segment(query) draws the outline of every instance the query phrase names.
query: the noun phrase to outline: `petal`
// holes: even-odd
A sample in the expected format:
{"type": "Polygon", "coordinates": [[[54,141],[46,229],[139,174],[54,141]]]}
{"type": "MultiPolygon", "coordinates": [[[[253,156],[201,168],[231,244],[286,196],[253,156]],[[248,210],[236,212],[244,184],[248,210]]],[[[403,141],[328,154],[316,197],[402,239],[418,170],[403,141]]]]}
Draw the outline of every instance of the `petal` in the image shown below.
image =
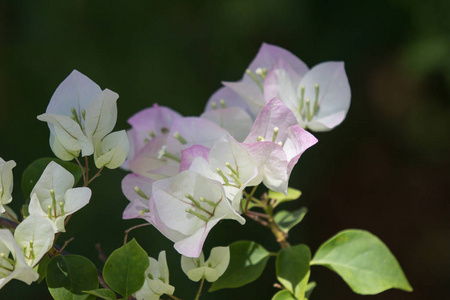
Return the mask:
{"type": "Polygon", "coordinates": [[[129,148],[129,144],[127,135],[124,129],[123,131],[114,132],[106,136],[102,141],[97,143],[94,158],[96,166],[99,169],[105,166],[110,169],[114,169],[121,166],[125,160],[128,154],[129,148]]]}
{"type": "Polygon", "coordinates": [[[181,154],[181,162],[179,172],[181,172],[189,169],[194,159],[198,157],[201,157],[207,160],[209,155],[210,149],[204,146],[200,145],[194,145],[184,150],[183,150],[181,154]]]}
{"type": "Polygon", "coordinates": [[[216,272],[207,272],[205,278],[207,281],[212,282],[216,281],[226,270],[229,264],[230,260],[230,251],[229,247],[214,247],[211,251],[210,255],[208,259],[205,263],[209,268],[216,272]]]}
{"type": "Polygon", "coordinates": [[[343,121],[339,118],[335,118],[327,119],[326,117],[339,113],[346,115],[350,105],[351,92],[343,62],[326,62],[318,65],[311,69],[304,77],[301,81],[301,85],[305,85],[305,99],[309,98],[312,102],[315,97],[315,84],[319,84],[319,109],[317,115],[313,119],[314,121],[319,122],[329,129],[331,129],[339,124],[335,123],[343,121]]]}
{"type": "Polygon", "coordinates": [[[200,145],[211,148],[214,143],[227,132],[226,131],[211,121],[197,117],[185,117],[174,121],[172,127],[168,136],[166,145],[168,151],[178,157],[181,157],[181,151],[194,145],[200,145]],[[186,145],[182,143],[172,135],[178,132],[183,139],[187,141],[186,145]]]}
{"type": "Polygon", "coordinates": [[[220,108],[213,110],[208,111],[203,113],[200,117],[207,119],[215,123],[225,130],[239,141],[243,141],[247,136],[252,126],[253,121],[249,114],[242,109],[237,107],[230,107],[228,108],[220,108]]]}
{"type": "Polygon", "coordinates": [[[264,93],[265,101],[268,102],[274,98],[278,98],[288,107],[293,111],[299,111],[300,99],[297,92],[300,85],[300,75],[295,72],[286,61],[279,59],[275,63],[272,68],[267,75],[264,84],[264,93]]]}
{"type": "Polygon", "coordinates": [[[45,208],[49,205],[52,205],[52,198],[50,193],[50,189],[54,191],[56,200],[58,202],[62,201],[67,190],[73,187],[74,183],[74,178],[72,174],[64,168],[55,162],[53,161],[48,164],[43,173],[34,187],[30,195],[36,194],[41,206],[45,208]]]}
{"type": "MultiPolygon", "coordinates": [[[[123,178],[121,186],[122,187],[122,191],[127,199],[130,201],[144,199],[135,191],[135,187],[139,187],[140,190],[149,198],[151,197],[152,187],[154,180],[137,174],[131,173],[133,174],[128,174],[123,178]]],[[[144,200],[149,201],[145,199],[144,200]]]]}
{"type": "Polygon", "coordinates": [[[221,108],[221,100],[223,100],[226,108],[237,107],[242,109],[248,113],[248,107],[244,99],[238,94],[228,87],[221,87],[210,97],[205,107],[205,112],[209,111],[214,110],[213,103],[217,108],[221,108]]]}
{"type": "Polygon", "coordinates": [[[117,106],[116,102],[118,98],[118,94],[108,89],[105,89],[90,103],[86,110],[85,117],[85,130],[88,137],[93,140],[95,145],[95,140],[100,140],[113,130],[116,123],[117,117],[117,106]]]}
{"type": "Polygon", "coordinates": [[[288,136],[285,143],[284,142],[283,148],[287,156],[288,162],[289,160],[288,167],[288,174],[290,174],[294,166],[298,161],[298,160],[305,150],[317,143],[318,140],[311,134],[307,131],[303,129],[298,126],[294,126],[288,129],[288,136]]]}
{"type": "Polygon", "coordinates": [[[81,150],[83,156],[87,156],[93,154],[93,145],[91,141],[85,136],[80,127],[80,125],[69,117],[65,116],[57,115],[46,114],[42,114],[37,117],[39,121],[44,121],[48,123],[51,133],[58,138],[61,145],[63,147],[69,152],[76,152],[81,150]]]}
{"type": "Polygon", "coordinates": [[[17,164],[12,160],[6,162],[0,157],[0,214],[5,212],[3,205],[10,203],[12,200],[12,195],[11,195],[13,187],[13,174],[12,170],[17,164]]]}
{"type": "Polygon", "coordinates": [[[91,101],[93,101],[101,91],[100,87],[94,82],[86,76],[74,69],[71,74],[61,83],[55,91],[51,99],[46,111],[47,114],[52,114],[70,116],[72,108],[75,108],[80,120],[82,117],[81,110],[86,109],[91,101]]]}
{"type": "Polygon", "coordinates": [[[288,128],[298,124],[296,118],[290,109],[285,106],[279,99],[273,99],[265,105],[256,119],[248,136],[243,143],[253,143],[258,141],[258,137],[263,137],[267,141],[272,141],[273,139],[275,127],[278,127],[278,133],[274,142],[282,141],[283,143],[286,138],[288,128]]]}
{"type": "Polygon", "coordinates": [[[288,161],[285,152],[281,146],[271,142],[256,142],[258,143],[246,144],[245,145],[252,157],[258,164],[258,180],[254,183],[255,185],[262,181],[270,189],[274,191],[285,193],[287,192],[288,178],[287,172],[288,168],[288,161]]]}
{"type": "Polygon", "coordinates": [[[14,237],[21,249],[26,249],[26,253],[29,254],[30,248],[30,241],[33,241],[33,255],[27,255],[26,260],[29,266],[34,267],[46,253],[50,250],[53,245],[54,237],[54,230],[50,221],[46,218],[38,214],[39,215],[31,215],[19,224],[14,233],[14,237]]]}
{"type": "Polygon", "coordinates": [[[260,88],[253,81],[249,82],[241,81],[236,82],[222,82],[223,85],[231,89],[244,99],[246,102],[251,114],[255,117],[263,107],[265,103],[263,94],[260,88]]]}
{"type": "MultiPolygon", "coordinates": [[[[307,65],[297,57],[289,51],[278,46],[273,45],[265,43],[263,43],[258,52],[256,56],[247,68],[254,72],[258,68],[265,68],[268,70],[270,70],[275,62],[280,58],[287,62],[296,73],[302,76],[308,71],[307,65]]],[[[251,79],[246,75],[247,81],[251,79]]]]}
{"type": "Polygon", "coordinates": [[[66,161],[70,161],[79,156],[81,151],[80,149],[71,151],[72,150],[67,150],[62,144],[57,136],[54,136],[51,132],[50,134],[50,146],[54,154],[60,159],[66,161]]]}
{"type": "Polygon", "coordinates": [[[212,220],[207,223],[202,227],[201,227],[193,234],[182,240],[178,241],[174,244],[174,248],[181,254],[188,257],[198,257],[202,250],[203,245],[207,236],[210,231],[221,219],[215,219],[217,220],[212,220]]]}
{"type": "Polygon", "coordinates": [[[70,189],[65,193],[64,201],[65,199],[64,209],[67,215],[71,214],[77,211],[83,207],[88,204],[92,194],[90,188],[84,187],[80,187],[76,188],[70,189]]]}

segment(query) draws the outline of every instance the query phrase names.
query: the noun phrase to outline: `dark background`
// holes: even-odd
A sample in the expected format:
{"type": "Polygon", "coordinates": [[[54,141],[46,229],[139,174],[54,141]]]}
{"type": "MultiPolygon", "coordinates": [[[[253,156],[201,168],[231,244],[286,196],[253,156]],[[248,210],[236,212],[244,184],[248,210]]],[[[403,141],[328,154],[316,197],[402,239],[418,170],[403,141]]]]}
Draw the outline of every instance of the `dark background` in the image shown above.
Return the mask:
{"type": "MultiPolygon", "coordinates": [[[[310,214],[290,235],[292,244],[306,243],[315,251],[321,243],[339,231],[348,228],[367,229],[382,239],[397,257],[414,289],[413,293],[391,290],[376,296],[356,296],[337,275],[322,267],[312,268],[312,279],[319,283],[311,299],[450,299],[450,219],[448,215],[450,184],[449,132],[450,118],[450,1],[289,1],[238,0],[224,1],[134,1],[8,1],[0,0],[0,155],[4,160],[16,160],[13,208],[18,211],[23,199],[20,187],[21,172],[35,159],[53,155],[48,144],[48,127],[35,117],[44,112],[53,92],[75,67],[103,87],[119,93],[119,114],[116,129],[128,128],[126,121],[132,114],[155,103],[171,107],[184,115],[199,115],[210,95],[220,87],[221,80],[238,81],[263,41],[289,49],[310,66],[329,60],[344,60],[352,91],[352,105],[344,123],[329,133],[316,134],[320,142],[303,155],[289,184],[304,191],[301,200],[289,208],[307,205],[310,214]]],[[[73,217],[60,241],[75,237],[66,249],[70,252],[87,256],[99,267],[103,266],[93,245],[100,243],[106,255],[121,246],[125,229],[141,222],[121,220],[122,209],[129,203],[121,193],[120,183],[125,171],[108,171],[92,184],[93,194],[90,204],[73,217]]],[[[179,258],[169,241],[153,228],[145,227],[131,233],[153,258],[163,249],[167,249],[175,295],[184,299],[193,299],[198,286],[180,273],[179,258]]],[[[205,245],[206,253],[212,246],[225,245],[236,239],[255,239],[269,249],[276,252],[277,245],[268,231],[249,221],[243,227],[232,221],[226,221],[213,229],[205,245]]],[[[201,299],[270,299],[275,292],[274,260],[270,259],[265,276],[244,288],[204,294],[201,299]]],[[[0,299],[49,299],[45,283],[29,286],[14,280],[0,291],[0,299]]]]}

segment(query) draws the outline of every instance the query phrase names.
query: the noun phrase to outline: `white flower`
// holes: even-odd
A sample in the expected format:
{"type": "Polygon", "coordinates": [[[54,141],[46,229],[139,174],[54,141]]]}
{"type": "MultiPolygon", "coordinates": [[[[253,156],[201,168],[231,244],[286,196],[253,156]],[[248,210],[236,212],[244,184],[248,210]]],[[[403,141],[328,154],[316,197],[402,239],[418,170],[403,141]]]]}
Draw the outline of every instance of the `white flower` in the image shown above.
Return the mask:
{"type": "Polygon", "coordinates": [[[137,300],[158,300],[162,294],[172,295],[175,289],[174,287],[169,284],[169,272],[167,264],[166,255],[165,251],[161,251],[158,258],[158,262],[156,259],[149,257],[150,262],[149,266],[145,272],[145,280],[143,285],[141,289],[136,292],[135,296],[137,300]]]}
{"type": "Polygon", "coordinates": [[[51,222],[46,218],[40,215],[30,215],[16,227],[14,235],[16,241],[24,253],[25,259],[27,263],[30,267],[34,267],[46,253],[50,250],[53,245],[54,237],[54,230],[51,222]]]}
{"type": "Polygon", "coordinates": [[[98,85],[80,72],[74,70],[58,87],[52,97],[45,113],[38,116],[39,120],[47,122],[50,129],[50,145],[56,156],[63,160],[69,161],[78,156],[81,152],[83,156],[91,155],[94,151],[94,146],[98,140],[100,140],[113,130],[117,117],[117,108],[116,103],[118,96],[116,93],[106,89],[102,91],[98,85]]]}
{"type": "Polygon", "coordinates": [[[9,203],[12,201],[12,195],[11,195],[13,187],[13,176],[12,169],[16,166],[15,162],[11,160],[6,162],[0,157],[0,213],[4,213],[6,209],[2,206],[9,203]]]}
{"type": "Polygon", "coordinates": [[[5,229],[0,229],[0,288],[1,288],[12,279],[20,280],[28,284],[30,284],[38,279],[39,277],[38,273],[33,270],[26,262],[22,251],[9,230],[5,229]]]}
{"type": "Polygon", "coordinates": [[[48,165],[36,184],[31,193],[31,201],[29,207],[29,211],[30,215],[40,215],[48,218],[53,226],[55,232],[65,232],[64,223],[66,217],[80,209],[84,206],[88,204],[91,196],[91,191],[88,187],[73,188],[74,182],[74,178],[72,174],[58,164],[52,161],[48,165]]]}
{"type": "Polygon", "coordinates": [[[181,265],[183,272],[187,275],[189,279],[196,282],[204,278],[209,282],[213,282],[217,280],[226,270],[229,264],[230,260],[230,252],[229,247],[216,247],[211,250],[210,255],[207,261],[205,261],[203,251],[199,258],[194,258],[182,256],[181,261],[181,265]]]}

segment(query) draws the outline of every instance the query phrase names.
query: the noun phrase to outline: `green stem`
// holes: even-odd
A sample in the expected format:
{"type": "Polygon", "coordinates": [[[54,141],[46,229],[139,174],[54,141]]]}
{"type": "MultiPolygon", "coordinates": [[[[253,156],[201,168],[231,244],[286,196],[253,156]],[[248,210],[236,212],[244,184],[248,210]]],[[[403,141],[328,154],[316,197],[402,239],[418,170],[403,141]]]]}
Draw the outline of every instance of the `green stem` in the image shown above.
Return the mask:
{"type": "Polygon", "coordinates": [[[200,297],[204,282],[205,278],[203,277],[200,284],[199,288],[196,295],[195,300],[198,300],[200,297]]]}

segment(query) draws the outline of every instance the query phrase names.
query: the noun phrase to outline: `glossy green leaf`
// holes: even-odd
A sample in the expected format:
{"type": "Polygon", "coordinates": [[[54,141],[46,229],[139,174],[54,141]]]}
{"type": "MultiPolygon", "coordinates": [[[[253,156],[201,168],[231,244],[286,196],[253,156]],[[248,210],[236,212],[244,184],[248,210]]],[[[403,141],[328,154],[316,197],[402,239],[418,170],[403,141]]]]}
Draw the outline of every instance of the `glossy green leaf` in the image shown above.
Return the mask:
{"type": "Polygon", "coordinates": [[[274,205],[276,206],[280,204],[285,202],[297,200],[301,195],[302,194],[301,191],[288,187],[287,195],[283,194],[285,193],[276,192],[269,190],[268,194],[268,198],[277,200],[276,204],[274,205]]]}
{"type": "Polygon", "coordinates": [[[274,217],[274,220],[280,230],[286,233],[295,226],[302,221],[307,212],[307,207],[303,207],[299,209],[291,212],[292,211],[283,210],[276,213],[274,217]]]}
{"type": "Polygon", "coordinates": [[[277,256],[276,265],[277,278],[282,285],[294,295],[297,299],[302,300],[304,299],[310,273],[310,264],[311,254],[308,246],[301,244],[295,246],[289,247],[280,251],[277,256]]]}
{"type": "Polygon", "coordinates": [[[97,270],[94,264],[85,257],[77,255],[68,255],[66,256],[58,255],[49,262],[47,268],[47,274],[46,279],[49,290],[54,299],[59,300],[76,300],[95,299],[95,296],[85,294],[81,291],[96,289],[98,286],[98,277],[97,270]]]}
{"type": "Polygon", "coordinates": [[[85,291],[83,292],[97,297],[102,299],[109,300],[114,300],[116,299],[116,295],[115,294],[112,290],[106,289],[97,289],[89,291],[85,291]]]}
{"type": "Polygon", "coordinates": [[[35,268],[35,271],[37,267],[37,269],[38,275],[39,273],[38,283],[40,283],[45,279],[47,272],[47,267],[50,261],[50,257],[47,255],[46,254],[35,268]]]}
{"type": "Polygon", "coordinates": [[[321,265],[325,266],[339,274],[355,293],[366,295],[367,294],[376,294],[391,288],[396,288],[408,291],[413,291],[411,287],[396,259],[384,243],[374,235],[366,231],[360,230],[353,229],[343,231],[337,234],[320,246],[311,263],[313,265],[321,265]]]}
{"type": "Polygon", "coordinates": [[[262,273],[270,256],[270,253],[260,245],[251,241],[239,241],[230,245],[230,262],[226,271],[220,278],[211,285],[210,292],[225,288],[238,288],[256,280],[262,273]]]}
{"type": "Polygon", "coordinates": [[[144,274],[149,265],[149,259],[147,254],[134,239],[113,252],[106,262],[103,271],[103,277],[110,288],[126,298],[140,289],[144,283],[145,278],[144,274]]]}
{"type": "Polygon", "coordinates": [[[291,292],[287,290],[283,290],[278,292],[272,297],[272,300],[297,300],[297,298],[291,294],[291,292]]]}
{"type": "Polygon", "coordinates": [[[80,168],[77,164],[72,163],[55,158],[41,158],[36,160],[28,166],[25,170],[22,175],[22,190],[24,195],[26,199],[30,199],[30,194],[37,181],[38,181],[44,170],[51,161],[54,161],[63,167],[73,175],[75,179],[75,186],[82,176],[82,172],[80,168]]]}

